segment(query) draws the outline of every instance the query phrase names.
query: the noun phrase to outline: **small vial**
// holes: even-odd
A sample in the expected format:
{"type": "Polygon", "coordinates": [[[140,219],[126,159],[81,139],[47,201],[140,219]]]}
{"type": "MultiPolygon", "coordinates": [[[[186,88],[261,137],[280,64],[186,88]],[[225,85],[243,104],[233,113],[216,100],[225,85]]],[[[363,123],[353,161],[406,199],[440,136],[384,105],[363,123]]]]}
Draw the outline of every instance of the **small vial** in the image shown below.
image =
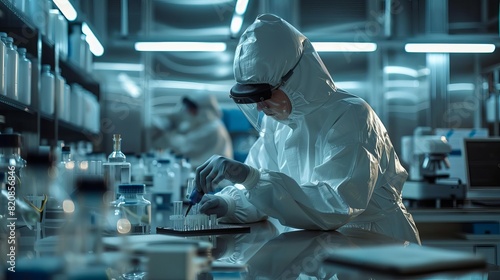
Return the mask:
{"type": "Polygon", "coordinates": [[[144,198],[145,188],[145,184],[120,184],[118,191],[122,196],[122,198],[118,203],[117,207],[119,208],[121,216],[117,224],[117,229],[120,234],[131,234],[135,235],[140,234],[150,234],[151,226],[151,202],[144,198]]]}

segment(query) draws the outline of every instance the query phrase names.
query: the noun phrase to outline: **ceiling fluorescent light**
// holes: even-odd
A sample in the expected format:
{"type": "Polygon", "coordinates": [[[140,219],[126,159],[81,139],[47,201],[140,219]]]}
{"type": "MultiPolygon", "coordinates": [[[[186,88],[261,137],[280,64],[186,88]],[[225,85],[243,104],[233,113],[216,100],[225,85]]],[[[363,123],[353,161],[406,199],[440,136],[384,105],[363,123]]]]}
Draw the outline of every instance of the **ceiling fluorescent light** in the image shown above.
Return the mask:
{"type": "Polygon", "coordinates": [[[347,42],[313,42],[312,44],[317,52],[374,52],[377,48],[377,44],[373,43],[367,43],[347,42]]]}
{"type": "Polygon", "coordinates": [[[468,44],[464,43],[460,44],[456,43],[409,43],[405,45],[405,51],[412,53],[490,53],[494,52],[495,48],[495,44],[468,44]]]}
{"type": "Polygon", "coordinates": [[[136,84],[128,75],[124,73],[120,73],[118,76],[118,80],[121,82],[123,89],[127,92],[128,92],[131,97],[137,98],[141,95],[141,91],[139,87],[136,84]]]}
{"type": "Polygon", "coordinates": [[[166,52],[170,51],[189,52],[201,51],[214,52],[222,52],[226,50],[226,44],[222,42],[135,42],[135,50],[140,51],[161,51],[166,52]]]}
{"type": "Polygon", "coordinates": [[[128,63],[114,63],[98,62],[94,62],[93,65],[94,70],[99,70],[120,71],[135,71],[139,72],[144,70],[144,65],[142,64],[128,63]]]}
{"type": "Polygon", "coordinates": [[[241,29],[243,23],[243,19],[242,16],[238,15],[234,15],[231,22],[230,29],[231,34],[233,34],[233,36],[239,33],[241,29]]]}
{"type": "Polygon", "coordinates": [[[232,36],[236,36],[240,31],[242,27],[244,15],[247,9],[248,4],[248,0],[238,0],[235,6],[235,8],[233,16],[231,21],[230,30],[232,36]]]}
{"type": "Polygon", "coordinates": [[[447,89],[449,92],[456,91],[474,91],[475,89],[475,85],[472,83],[453,83],[447,85],[447,89]]]}
{"type": "Polygon", "coordinates": [[[155,88],[163,88],[180,89],[197,90],[201,91],[222,92],[228,92],[232,85],[213,84],[201,83],[196,82],[180,81],[156,80],[152,80],[150,83],[150,87],[155,88]]]}
{"type": "Polygon", "coordinates": [[[68,21],[74,21],[77,17],[77,12],[69,0],[53,0],[53,1],[57,7],[62,13],[68,21]]]}
{"type": "Polygon", "coordinates": [[[235,6],[235,14],[240,15],[246,14],[245,13],[247,9],[248,4],[248,0],[238,0],[235,6]]]}
{"type": "Polygon", "coordinates": [[[82,33],[86,35],[86,40],[89,45],[90,49],[90,50],[95,56],[99,56],[103,55],[104,51],[104,48],[92,31],[90,27],[84,22],[82,25],[82,33]]]}

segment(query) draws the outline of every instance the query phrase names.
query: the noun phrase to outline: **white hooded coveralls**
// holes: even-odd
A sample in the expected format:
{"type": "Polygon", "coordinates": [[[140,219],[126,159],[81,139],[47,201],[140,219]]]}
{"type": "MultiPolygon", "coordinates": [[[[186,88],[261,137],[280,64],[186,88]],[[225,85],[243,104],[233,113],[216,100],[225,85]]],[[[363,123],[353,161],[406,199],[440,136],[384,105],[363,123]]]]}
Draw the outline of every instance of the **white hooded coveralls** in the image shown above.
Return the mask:
{"type": "Polygon", "coordinates": [[[171,117],[164,120],[168,123],[164,127],[164,132],[161,138],[155,141],[156,146],[169,148],[176,152],[190,159],[191,164],[195,168],[202,164],[214,154],[222,155],[229,158],[233,157],[232,141],[230,135],[221,119],[222,113],[218,104],[216,97],[212,95],[200,95],[188,99],[197,105],[198,111],[196,115],[192,116],[184,109],[178,112],[173,113],[171,117]]]}
{"type": "Polygon", "coordinates": [[[278,219],[282,225],[296,228],[316,230],[333,230],[343,227],[357,227],[391,236],[397,239],[420,243],[418,231],[412,218],[403,205],[401,194],[407,173],[400,163],[384,125],[373,110],[364,100],[336,87],[326,68],[308,39],[288,23],[275,15],[266,14],[261,16],[243,33],[237,48],[234,63],[235,78],[238,83],[247,84],[267,83],[271,85],[278,85],[280,80],[297,62],[302,52],[303,56],[290,79],[280,88],[290,98],[292,110],[288,120],[278,122],[270,117],[264,116],[265,133],[253,144],[245,163],[254,168],[243,184],[245,189],[229,186],[218,193],[230,204],[228,213],[221,222],[252,222],[264,219],[268,216],[278,219]]]}

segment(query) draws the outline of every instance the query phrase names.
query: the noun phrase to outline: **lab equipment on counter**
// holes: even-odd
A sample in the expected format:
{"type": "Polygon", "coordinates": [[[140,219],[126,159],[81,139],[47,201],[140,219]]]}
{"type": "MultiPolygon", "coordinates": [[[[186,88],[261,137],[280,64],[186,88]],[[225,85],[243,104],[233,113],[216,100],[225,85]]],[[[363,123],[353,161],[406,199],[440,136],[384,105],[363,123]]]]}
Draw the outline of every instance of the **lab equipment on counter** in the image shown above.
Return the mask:
{"type": "Polygon", "coordinates": [[[410,165],[409,175],[409,179],[415,181],[420,181],[424,180],[433,183],[438,179],[448,177],[448,174],[440,172],[443,168],[449,169],[450,168],[447,156],[451,151],[451,147],[444,136],[432,135],[432,130],[428,127],[419,127],[415,129],[413,136],[405,136],[402,141],[403,143],[402,160],[406,163],[410,165]]]}
{"type": "Polygon", "coordinates": [[[126,157],[121,150],[121,134],[113,134],[113,151],[108,157],[108,161],[103,164],[104,176],[106,183],[114,194],[113,200],[118,198],[118,186],[121,184],[129,184],[131,181],[131,164],[126,161],[126,157]]]}
{"type": "Polygon", "coordinates": [[[66,220],[67,222],[59,234],[57,253],[66,256],[68,260],[68,270],[97,265],[102,263],[102,255],[104,248],[102,242],[102,232],[107,208],[104,202],[104,196],[108,189],[105,182],[101,176],[81,176],[76,181],[76,199],[66,201],[64,208],[66,220]]]}
{"type": "MultiPolygon", "coordinates": [[[[182,210],[183,208],[183,201],[173,201],[174,209],[173,215],[170,215],[170,227],[162,227],[160,226],[156,228],[156,232],[160,234],[183,236],[195,236],[210,235],[223,234],[246,233],[250,232],[250,227],[246,226],[224,225],[219,224],[215,214],[209,216],[201,213],[196,209],[191,215],[184,215],[182,210]]],[[[195,208],[197,208],[197,204],[195,208]]]]}
{"type": "Polygon", "coordinates": [[[194,182],[194,178],[192,178],[187,181],[187,187],[186,194],[188,201],[189,205],[185,213],[186,217],[189,213],[193,205],[198,204],[201,200],[204,194],[204,193],[198,190],[195,186],[194,182]]]}
{"type": "MultiPolygon", "coordinates": [[[[0,134],[0,172],[3,176],[1,181],[6,185],[2,191],[2,198],[12,202],[15,201],[15,215],[19,220],[17,224],[22,225],[23,223],[30,228],[40,220],[40,212],[38,212],[27,204],[22,197],[24,177],[20,176],[24,173],[23,170],[26,166],[26,161],[21,156],[22,138],[20,134],[14,133],[11,129],[7,129],[3,134],[0,134]]],[[[5,204],[1,204],[8,207],[9,203],[5,204]]],[[[5,219],[8,216],[4,216],[5,219]]],[[[6,230],[6,227],[2,229],[6,230]]]]}
{"type": "Polygon", "coordinates": [[[178,190],[176,187],[176,175],[171,168],[171,159],[158,159],[155,166],[155,171],[153,179],[153,187],[151,188],[152,196],[151,200],[154,208],[159,209],[169,209],[172,201],[174,201],[173,197],[179,197],[180,193],[180,188],[177,184],[178,190]]]}
{"type": "Polygon", "coordinates": [[[464,154],[467,179],[467,193],[466,195],[468,199],[480,202],[485,206],[500,206],[500,138],[483,138],[464,138],[464,154]]]}
{"type": "Polygon", "coordinates": [[[449,174],[442,170],[451,168],[447,157],[452,150],[451,145],[447,142],[446,137],[438,135],[432,135],[432,129],[428,127],[419,127],[415,129],[413,136],[405,136],[402,140],[402,161],[409,165],[409,179],[405,182],[403,190],[403,199],[415,201],[424,200],[436,200],[439,202],[436,206],[440,207],[440,200],[449,200],[455,202],[465,198],[465,185],[457,178],[449,178],[449,174]]]}
{"type": "Polygon", "coordinates": [[[120,218],[117,222],[117,229],[120,234],[151,234],[151,202],[144,198],[145,188],[145,184],[121,184],[118,191],[121,195],[116,207],[120,214],[120,218]]]}

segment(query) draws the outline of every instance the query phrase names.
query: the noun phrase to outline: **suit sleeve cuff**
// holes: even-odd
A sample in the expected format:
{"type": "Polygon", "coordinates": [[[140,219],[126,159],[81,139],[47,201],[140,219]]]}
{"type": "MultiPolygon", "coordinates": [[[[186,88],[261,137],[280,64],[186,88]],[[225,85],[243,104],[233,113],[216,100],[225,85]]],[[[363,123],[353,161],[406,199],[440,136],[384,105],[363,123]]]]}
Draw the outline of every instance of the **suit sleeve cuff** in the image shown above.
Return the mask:
{"type": "Polygon", "coordinates": [[[242,185],[248,190],[255,188],[257,184],[260,179],[260,171],[255,168],[251,166],[247,166],[249,167],[249,173],[246,178],[244,182],[241,183],[241,186],[242,185]]]}

